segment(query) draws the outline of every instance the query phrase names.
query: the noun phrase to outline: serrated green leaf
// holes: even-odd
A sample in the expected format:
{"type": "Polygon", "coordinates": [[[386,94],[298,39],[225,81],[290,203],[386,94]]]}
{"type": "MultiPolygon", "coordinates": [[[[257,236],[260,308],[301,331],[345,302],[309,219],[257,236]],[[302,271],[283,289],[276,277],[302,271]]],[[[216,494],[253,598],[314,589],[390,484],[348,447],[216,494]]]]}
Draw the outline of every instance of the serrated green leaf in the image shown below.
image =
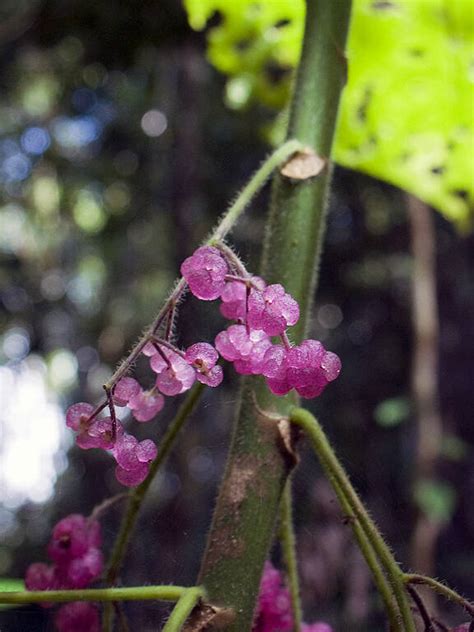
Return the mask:
{"type": "MultiPolygon", "coordinates": [[[[349,80],[343,98],[333,158],[340,164],[369,174],[405,189],[436,208],[465,231],[474,224],[474,44],[474,13],[471,0],[393,0],[389,2],[355,0],[352,26],[348,44],[349,80]]],[[[300,51],[304,12],[304,0],[185,0],[191,25],[201,30],[216,11],[222,16],[221,24],[208,30],[208,57],[215,67],[229,76],[235,87],[227,91],[227,101],[233,108],[243,107],[250,99],[257,99],[270,106],[281,108],[287,101],[290,79],[286,71],[296,65],[300,51]]]]}

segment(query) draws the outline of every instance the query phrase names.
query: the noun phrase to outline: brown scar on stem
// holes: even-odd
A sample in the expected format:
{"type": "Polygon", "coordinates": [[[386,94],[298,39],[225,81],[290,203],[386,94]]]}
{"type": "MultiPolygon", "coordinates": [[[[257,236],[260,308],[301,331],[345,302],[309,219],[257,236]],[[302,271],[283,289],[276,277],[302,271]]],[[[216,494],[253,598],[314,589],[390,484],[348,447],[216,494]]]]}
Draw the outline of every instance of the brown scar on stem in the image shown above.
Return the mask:
{"type": "Polygon", "coordinates": [[[276,422],[280,438],[283,445],[283,452],[286,458],[289,458],[291,468],[294,467],[299,463],[299,456],[295,449],[295,445],[302,433],[300,429],[290,422],[288,418],[280,414],[262,409],[259,404],[256,397],[255,392],[252,392],[252,396],[255,408],[260,418],[267,421],[276,422]]]}
{"type": "Polygon", "coordinates": [[[214,630],[223,630],[235,620],[235,613],[233,609],[229,608],[224,608],[218,607],[212,604],[205,603],[201,603],[196,606],[182,630],[182,632],[202,632],[214,630]]]}
{"type": "Polygon", "coordinates": [[[308,179],[320,175],[327,165],[327,159],[319,155],[310,147],[306,147],[294,153],[285,164],[280,168],[280,174],[290,179],[299,181],[308,179]]]}

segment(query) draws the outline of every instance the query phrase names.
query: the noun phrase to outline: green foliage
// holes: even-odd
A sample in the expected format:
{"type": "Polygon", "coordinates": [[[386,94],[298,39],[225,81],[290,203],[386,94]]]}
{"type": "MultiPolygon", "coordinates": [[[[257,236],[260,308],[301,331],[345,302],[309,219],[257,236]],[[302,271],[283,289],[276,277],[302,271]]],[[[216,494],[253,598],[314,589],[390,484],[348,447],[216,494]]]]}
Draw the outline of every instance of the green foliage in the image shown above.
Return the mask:
{"type": "MultiPolygon", "coordinates": [[[[403,188],[435,207],[464,231],[472,225],[474,200],[473,107],[473,49],[474,16],[470,0],[447,3],[442,0],[396,0],[389,2],[355,0],[349,46],[349,80],[344,96],[333,157],[340,164],[366,173],[403,188]]],[[[202,30],[210,18],[220,16],[220,24],[208,30],[208,57],[215,67],[229,76],[225,100],[234,108],[242,107],[254,98],[272,107],[284,107],[289,91],[289,68],[294,67],[299,57],[304,11],[304,0],[234,0],[185,0],[191,26],[202,30]]]]}
{"type": "Polygon", "coordinates": [[[422,480],[417,485],[414,491],[414,499],[421,511],[434,521],[439,522],[448,522],[451,518],[455,509],[456,503],[456,492],[451,486],[445,483],[426,480],[422,480]]]}
{"type": "Polygon", "coordinates": [[[398,425],[405,421],[410,413],[410,401],[405,397],[399,397],[387,399],[378,404],[374,412],[375,419],[378,424],[384,427],[393,427],[398,425]]]}

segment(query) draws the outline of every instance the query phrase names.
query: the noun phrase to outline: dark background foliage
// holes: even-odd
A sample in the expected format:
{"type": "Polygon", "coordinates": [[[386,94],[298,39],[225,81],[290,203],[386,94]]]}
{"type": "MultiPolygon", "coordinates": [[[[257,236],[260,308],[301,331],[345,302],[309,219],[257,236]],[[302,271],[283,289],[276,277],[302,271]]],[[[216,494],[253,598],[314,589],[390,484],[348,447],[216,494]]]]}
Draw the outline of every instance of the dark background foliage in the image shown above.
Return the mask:
{"type": "MultiPolygon", "coordinates": [[[[25,423],[41,424],[29,387],[17,389],[21,375],[41,375],[50,400],[64,408],[72,401],[93,401],[100,392],[100,385],[157,310],[178,271],[180,263],[200,242],[267,151],[263,131],[273,115],[258,105],[237,113],[227,110],[222,99],[223,79],[205,62],[203,37],[190,31],[182,8],[175,1],[140,2],[26,1],[2,3],[0,35],[0,290],[1,430],[0,576],[21,577],[28,563],[45,559],[49,530],[56,520],[71,512],[87,513],[107,496],[119,492],[111,459],[101,453],[77,451],[64,431],[51,457],[58,476],[51,498],[45,491],[16,497],[8,455],[15,426],[26,428],[18,439],[17,469],[29,471],[31,440],[25,423]]],[[[410,309],[410,249],[405,194],[359,174],[336,168],[319,293],[315,298],[312,334],[343,358],[343,373],[319,400],[307,403],[321,418],[355,483],[401,560],[407,561],[407,546],[416,516],[411,491],[415,425],[409,385],[413,345],[410,309]]],[[[473,237],[460,237],[448,223],[436,215],[437,281],[441,328],[439,386],[446,441],[433,503],[446,513],[436,559],[437,574],[466,594],[474,593],[474,512],[471,500],[474,483],[472,408],[473,270],[473,237]]],[[[207,392],[164,472],[152,489],[126,561],[123,584],[194,582],[223,464],[236,397],[236,379],[229,367],[222,388],[207,392]]],[[[341,629],[382,630],[381,614],[366,571],[332,495],[312,456],[305,451],[296,478],[296,516],[306,619],[326,619],[341,629]]],[[[181,309],[177,334],[180,344],[213,339],[222,323],[216,307],[189,299],[181,309]]],[[[238,250],[253,269],[257,266],[266,206],[265,192],[237,227],[234,237],[238,250]]],[[[46,612],[37,607],[0,612],[0,626],[4,632],[52,629],[46,612]]],[[[134,630],[156,630],[161,612],[158,606],[136,604],[125,607],[134,630]]],[[[133,429],[140,437],[160,438],[177,404],[171,400],[155,422],[133,429]]],[[[120,517],[119,505],[104,518],[105,549],[109,551],[120,517]]],[[[442,604],[447,621],[459,622],[459,613],[442,604]]]]}

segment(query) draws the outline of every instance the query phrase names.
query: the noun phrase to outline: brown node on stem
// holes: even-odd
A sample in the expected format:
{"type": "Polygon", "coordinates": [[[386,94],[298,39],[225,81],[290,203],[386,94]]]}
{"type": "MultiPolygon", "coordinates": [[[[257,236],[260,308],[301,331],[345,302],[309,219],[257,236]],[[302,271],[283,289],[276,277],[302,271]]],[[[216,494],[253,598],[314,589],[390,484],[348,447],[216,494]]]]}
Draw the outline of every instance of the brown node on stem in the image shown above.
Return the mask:
{"type": "Polygon", "coordinates": [[[327,163],[326,159],[316,154],[314,150],[309,147],[303,149],[294,153],[286,163],[281,167],[280,172],[283,176],[293,180],[305,180],[320,175],[325,168],[327,163]]]}
{"type": "Polygon", "coordinates": [[[235,614],[234,609],[218,607],[214,605],[205,603],[200,603],[193,611],[183,628],[183,632],[200,632],[216,630],[223,630],[235,620],[235,614]]]}

